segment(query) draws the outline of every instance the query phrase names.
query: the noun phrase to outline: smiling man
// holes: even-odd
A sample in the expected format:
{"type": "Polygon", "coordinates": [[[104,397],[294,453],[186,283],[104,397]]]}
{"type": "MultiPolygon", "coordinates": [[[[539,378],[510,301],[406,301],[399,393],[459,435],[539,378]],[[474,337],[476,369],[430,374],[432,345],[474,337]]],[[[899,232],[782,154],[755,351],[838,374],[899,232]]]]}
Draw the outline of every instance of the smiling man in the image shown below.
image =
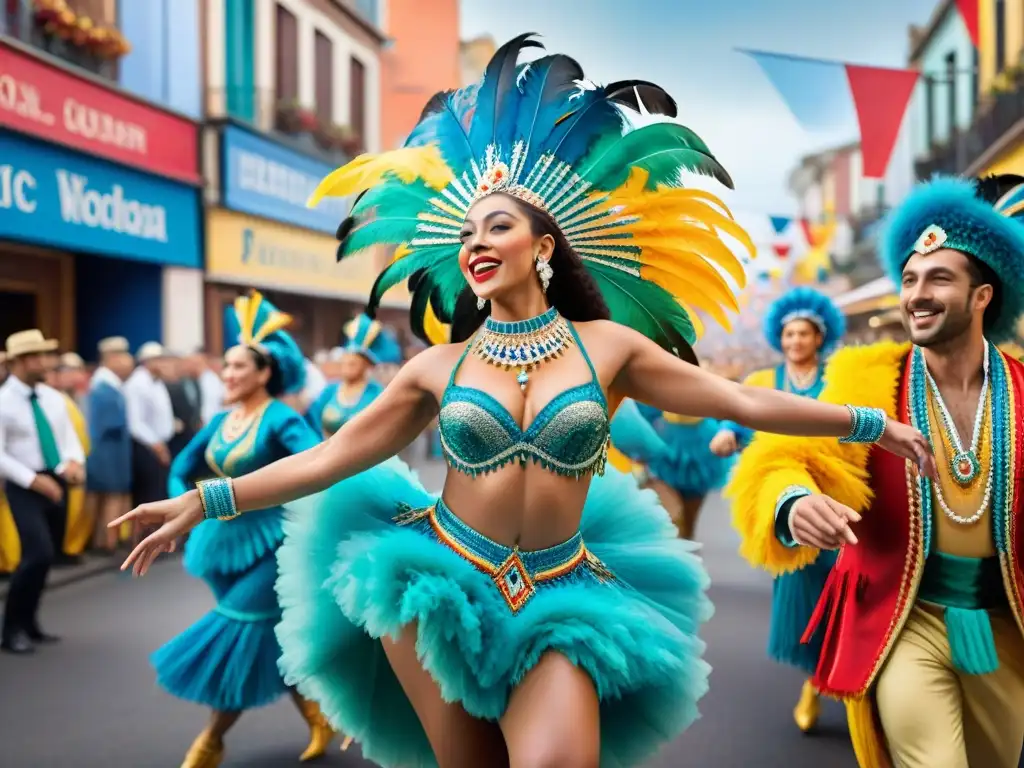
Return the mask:
{"type": "Polygon", "coordinates": [[[983,180],[939,179],[918,188],[891,217],[882,245],[884,262],[900,289],[903,321],[913,344],[880,344],[839,351],[827,366],[822,400],[845,402],[850,395],[920,429],[931,441],[939,470],[935,482],[918,474],[916,466],[869,448],[830,440],[757,436],[744,454],[728,491],[734,502],[734,520],[743,537],[742,552],[751,562],[775,573],[791,572],[813,563],[821,551],[839,549],[839,557],[804,638],[824,631],[824,644],[813,682],[819,690],[847,701],[852,736],[861,766],[917,768],[1017,767],[1024,735],[1024,493],[1024,366],[1000,353],[994,345],[1012,335],[1024,303],[1024,178],[1003,176],[983,180]]]}

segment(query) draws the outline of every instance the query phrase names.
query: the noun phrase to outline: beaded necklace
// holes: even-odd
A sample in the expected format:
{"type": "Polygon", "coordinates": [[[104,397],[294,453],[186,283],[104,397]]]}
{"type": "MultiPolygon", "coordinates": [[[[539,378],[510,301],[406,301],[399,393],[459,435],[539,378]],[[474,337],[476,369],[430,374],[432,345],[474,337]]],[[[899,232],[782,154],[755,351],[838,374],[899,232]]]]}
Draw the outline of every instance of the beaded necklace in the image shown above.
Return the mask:
{"type": "Polygon", "coordinates": [[[925,371],[929,387],[940,412],[945,435],[955,451],[950,458],[950,469],[954,480],[962,486],[968,487],[976,480],[981,470],[977,455],[989,386],[989,350],[986,344],[983,361],[983,381],[976,410],[970,447],[965,449],[959,432],[934,379],[925,365],[925,371]]]}
{"type": "MultiPolygon", "coordinates": [[[[1009,451],[1013,450],[1010,411],[1010,400],[1005,369],[1001,359],[988,343],[986,355],[992,354],[996,361],[990,370],[991,419],[987,432],[991,441],[989,452],[988,490],[983,505],[973,520],[952,513],[937,487],[935,495],[944,513],[953,521],[963,525],[977,521],[990,503],[992,509],[993,527],[997,548],[1000,552],[1006,552],[1005,523],[1011,490],[1009,484],[1009,451]]],[[[921,347],[913,349],[908,386],[909,392],[908,405],[911,423],[932,443],[932,439],[928,412],[928,373],[921,347]]],[[[921,509],[925,552],[931,552],[933,481],[917,472],[917,480],[921,509]]]]}
{"type": "Polygon", "coordinates": [[[575,341],[566,320],[552,307],[543,314],[527,320],[511,322],[497,321],[488,317],[473,343],[472,348],[473,353],[488,363],[505,370],[518,369],[516,380],[524,393],[529,380],[529,373],[541,364],[561,355],[575,341]]]}

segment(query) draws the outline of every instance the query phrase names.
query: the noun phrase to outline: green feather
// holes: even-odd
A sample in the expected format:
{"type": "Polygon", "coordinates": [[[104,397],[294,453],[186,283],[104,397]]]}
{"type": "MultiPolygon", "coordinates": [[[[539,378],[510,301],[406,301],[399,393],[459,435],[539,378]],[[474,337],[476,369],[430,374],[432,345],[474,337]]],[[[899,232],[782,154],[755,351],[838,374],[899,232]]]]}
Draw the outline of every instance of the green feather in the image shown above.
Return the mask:
{"type": "Polygon", "coordinates": [[[633,276],[620,270],[585,258],[584,263],[587,269],[595,279],[615,322],[631,327],[654,341],[667,350],[673,352],[686,359],[693,359],[691,345],[696,341],[696,332],[687,312],[668,292],[656,284],[633,276]]]}
{"type": "Polygon", "coordinates": [[[346,238],[343,244],[342,258],[359,252],[375,245],[396,245],[407,242],[416,236],[420,213],[429,209],[428,200],[437,193],[419,182],[412,185],[390,182],[366,191],[350,214],[355,218],[355,225],[346,238]]]}
{"type": "Polygon", "coordinates": [[[612,190],[625,183],[632,168],[639,167],[648,171],[647,189],[653,189],[659,184],[677,185],[680,169],[711,176],[729,188],[733,189],[733,182],[725,169],[713,156],[705,144],[694,132],[682,125],[666,122],[652,124],[607,141],[599,141],[576,170],[580,176],[600,190],[612,190]]]}
{"type": "MultiPolygon", "coordinates": [[[[444,285],[446,289],[454,282],[450,273],[453,269],[458,278],[463,280],[458,265],[458,244],[421,246],[397,261],[391,263],[379,276],[373,288],[370,299],[370,306],[376,307],[386,292],[395,286],[407,280],[419,270],[426,270],[422,279],[432,285],[444,285]]],[[[450,298],[453,305],[458,291],[450,298]]]]}

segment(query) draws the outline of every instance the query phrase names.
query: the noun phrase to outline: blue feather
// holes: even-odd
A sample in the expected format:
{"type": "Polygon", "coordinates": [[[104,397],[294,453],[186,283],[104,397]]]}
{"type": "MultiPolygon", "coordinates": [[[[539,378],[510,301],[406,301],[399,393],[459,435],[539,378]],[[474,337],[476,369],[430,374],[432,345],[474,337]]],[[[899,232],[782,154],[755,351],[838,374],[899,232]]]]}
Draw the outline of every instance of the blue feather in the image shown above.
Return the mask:
{"type": "Polygon", "coordinates": [[[487,147],[492,144],[505,148],[510,148],[517,110],[513,106],[518,94],[519,54],[523,49],[532,47],[543,48],[539,42],[531,39],[536,33],[527,33],[518,36],[500,47],[489,62],[476,94],[476,105],[469,137],[475,156],[481,158],[485,155],[487,147]]]}
{"type": "Polygon", "coordinates": [[[530,64],[520,83],[520,98],[516,116],[515,139],[527,142],[529,150],[524,167],[531,168],[548,148],[556,137],[562,135],[566,129],[559,127],[559,120],[571,107],[570,99],[579,89],[577,82],[584,78],[583,70],[575,60],[563,55],[546,56],[530,64]]]}

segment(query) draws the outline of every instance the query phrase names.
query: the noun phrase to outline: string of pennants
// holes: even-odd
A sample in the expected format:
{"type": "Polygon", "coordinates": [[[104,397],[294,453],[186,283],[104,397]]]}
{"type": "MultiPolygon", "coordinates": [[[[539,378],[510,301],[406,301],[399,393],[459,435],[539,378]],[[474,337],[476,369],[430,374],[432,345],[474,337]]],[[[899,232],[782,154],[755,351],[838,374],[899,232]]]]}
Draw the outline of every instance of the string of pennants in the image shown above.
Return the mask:
{"type": "Polygon", "coordinates": [[[831,261],[829,250],[835,235],[836,223],[832,215],[826,215],[824,223],[816,223],[807,219],[778,215],[769,216],[774,237],[770,245],[774,263],[766,265],[756,274],[759,282],[777,282],[784,279],[794,284],[809,284],[826,282],[831,271],[831,261]],[[799,258],[790,258],[799,253],[799,258]]]}

